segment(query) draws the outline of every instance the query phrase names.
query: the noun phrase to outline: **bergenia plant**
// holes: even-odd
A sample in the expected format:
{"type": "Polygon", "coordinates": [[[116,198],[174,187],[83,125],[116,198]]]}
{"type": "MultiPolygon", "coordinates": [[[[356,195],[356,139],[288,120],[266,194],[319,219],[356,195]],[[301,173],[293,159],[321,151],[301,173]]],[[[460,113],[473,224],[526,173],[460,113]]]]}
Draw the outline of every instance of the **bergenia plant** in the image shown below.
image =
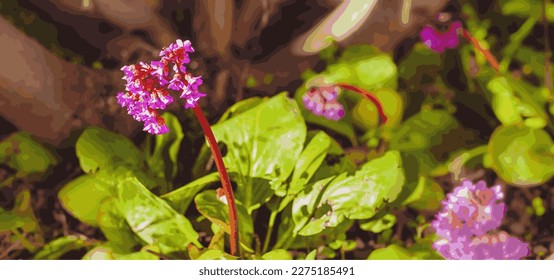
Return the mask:
{"type": "Polygon", "coordinates": [[[157,111],[164,109],[175,100],[171,92],[177,92],[180,98],[185,101],[184,108],[192,108],[200,123],[214,158],[223,188],[223,193],[229,209],[230,231],[231,240],[230,244],[231,254],[236,255],[238,246],[238,227],[237,214],[234,197],[230,181],[216,139],[210,126],[198,104],[199,99],[207,95],[199,91],[199,87],[202,83],[202,76],[194,76],[187,70],[186,65],[190,62],[189,53],[195,52],[190,41],[178,40],[159,52],[160,60],[147,63],[141,62],[137,64],[124,66],[120,69],[124,72],[124,80],[126,80],[126,92],[117,93],[117,100],[120,105],[127,109],[128,114],[136,120],[144,123],[144,131],[153,134],[163,134],[169,131],[165,121],[157,111]]]}
{"type": "Polygon", "coordinates": [[[373,94],[361,88],[345,83],[339,83],[332,85],[327,85],[313,86],[303,95],[302,100],[305,107],[315,115],[324,117],[330,120],[337,121],[344,117],[345,113],[343,105],[337,100],[341,90],[348,90],[359,94],[374,103],[377,108],[381,123],[385,123],[387,120],[382,104],[373,94]]]}
{"type": "Polygon", "coordinates": [[[436,217],[432,224],[438,238],[434,243],[434,247],[444,258],[454,260],[482,260],[486,259],[499,260],[521,259],[529,254],[528,245],[517,238],[509,236],[506,232],[497,230],[501,225],[507,206],[503,203],[504,195],[499,185],[488,188],[483,180],[474,185],[470,180],[465,180],[449,194],[442,203],[443,207],[436,217]]]}
{"type": "Polygon", "coordinates": [[[499,71],[499,64],[495,57],[487,49],[482,47],[478,40],[471,35],[467,30],[463,28],[461,21],[455,21],[449,22],[450,17],[443,13],[439,13],[436,18],[438,22],[437,24],[428,25],[424,26],[420,32],[421,41],[430,49],[441,54],[447,49],[454,49],[458,47],[459,43],[459,36],[460,34],[477,49],[476,50],[484,56],[495,71],[499,71]],[[441,26],[446,31],[442,31],[435,26],[441,26]]]}

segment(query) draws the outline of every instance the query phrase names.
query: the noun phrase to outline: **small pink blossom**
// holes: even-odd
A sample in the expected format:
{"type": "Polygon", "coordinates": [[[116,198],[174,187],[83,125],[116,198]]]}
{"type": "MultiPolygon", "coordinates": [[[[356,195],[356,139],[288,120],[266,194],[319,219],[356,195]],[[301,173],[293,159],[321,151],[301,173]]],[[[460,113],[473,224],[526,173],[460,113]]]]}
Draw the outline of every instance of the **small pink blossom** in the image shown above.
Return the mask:
{"type": "Polygon", "coordinates": [[[428,25],[423,27],[420,33],[421,40],[427,47],[436,52],[442,53],[448,48],[452,49],[457,47],[459,43],[459,31],[462,27],[462,23],[459,21],[453,21],[450,25],[447,31],[443,32],[439,31],[433,27],[428,25]]]}
{"type": "Polygon", "coordinates": [[[323,87],[313,87],[304,94],[302,98],[303,103],[306,108],[314,114],[318,116],[323,116],[328,119],[336,121],[344,117],[345,113],[343,105],[336,100],[339,92],[339,88],[334,86],[327,86],[323,87]]]}

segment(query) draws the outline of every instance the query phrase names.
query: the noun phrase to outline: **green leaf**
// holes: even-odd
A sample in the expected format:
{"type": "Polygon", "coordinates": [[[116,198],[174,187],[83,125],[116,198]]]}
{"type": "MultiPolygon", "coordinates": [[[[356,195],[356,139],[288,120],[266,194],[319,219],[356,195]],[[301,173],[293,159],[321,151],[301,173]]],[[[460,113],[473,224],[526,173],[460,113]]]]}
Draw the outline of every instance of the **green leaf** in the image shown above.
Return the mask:
{"type": "Polygon", "coordinates": [[[149,252],[149,250],[156,252],[157,248],[155,246],[149,245],[143,247],[140,251],[127,254],[123,254],[119,253],[117,249],[113,248],[111,243],[109,242],[100,245],[95,247],[89,251],[87,253],[82,259],[85,260],[159,260],[159,257],[149,252]]]}
{"type": "MultiPolygon", "coordinates": [[[[540,18],[542,14],[543,2],[542,0],[501,0],[500,5],[502,14],[507,15],[514,15],[519,17],[526,18],[531,17],[540,18]]],[[[554,4],[550,2],[546,2],[546,17],[549,22],[554,22],[554,4]]]]}
{"type": "Polygon", "coordinates": [[[326,70],[320,74],[324,79],[327,84],[334,84],[342,82],[363,87],[364,89],[372,91],[377,89],[384,88],[396,89],[397,85],[397,70],[396,65],[389,54],[381,52],[377,47],[365,45],[354,45],[345,49],[337,62],[328,66],[326,70]]]}
{"type": "Polygon", "coordinates": [[[522,118],[519,112],[518,107],[519,103],[518,99],[514,96],[514,92],[507,80],[503,77],[496,77],[490,81],[487,86],[489,90],[493,93],[492,98],[492,102],[491,106],[497,118],[505,125],[522,122],[522,118]]]}
{"type": "Polygon", "coordinates": [[[200,246],[198,240],[198,234],[193,228],[189,220],[174,210],[162,199],[152,194],[137,178],[129,178],[118,184],[118,200],[117,205],[128,224],[136,235],[140,237],[146,244],[153,244],[159,247],[162,253],[169,253],[177,251],[186,251],[186,246],[191,243],[200,246]]]}
{"type": "MultiPolygon", "coordinates": [[[[404,107],[402,98],[396,91],[388,89],[380,89],[373,92],[374,96],[380,101],[383,107],[383,110],[388,119],[384,126],[389,129],[397,127],[402,120],[404,107]]],[[[366,98],[360,98],[359,101],[353,109],[352,114],[353,124],[365,131],[378,128],[379,126],[380,119],[376,105],[366,98]]]]}
{"type": "MultiPolygon", "coordinates": [[[[417,159],[420,171],[424,173],[430,172],[442,163],[442,162],[433,151],[439,146],[444,143],[444,137],[450,133],[454,129],[459,127],[457,120],[451,114],[444,110],[431,110],[429,111],[422,111],[406,120],[396,131],[393,136],[390,143],[390,148],[401,152],[406,155],[417,159]]],[[[413,165],[408,168],[414,168],[413,165]]]]}
{"type": "Polygon", "coordinates": [[[445,197],[444,191],[440,185],[436,181],[431,178],[426,177],[422,176],[419,181],[414,191],[410,197],[403,202],[403,203],[408,205],[412,208],[419,210],[435,211],[439,209],[441,205],[441,202],[445,197]]]}
{"type": "Polygon", "coordinates": [[[238,258],[237,257],[230,255],[223,251],[219,250],[210,249],[201,253],[201,255],[195,260],[235,260],[238,258]]]}
{"type": "Polygon", "coordinates": [[[184,137],[183,131],[178,119],[170,113],[165,113],[161,116],[164,118],[169,129],[169,132],[164,134],[153,136],[147,136],[155,142],[152,153],[150,153],[150,147],[147,147],[146,152],[146,160],[151,171],[159,178],[163,178],[167,183],[172,182],[176,175],[177,175],[178,165],[177,159],[181,143],[184,137]]]}
{"type": "Polygon", "coordinates": [[[305,260],[315,260],[317,255],[317,250],[315,249],[313,250],[308,254],[306,255],[305,260]]]}
{"type": "Polygon", "coordinates": [[[69,235],[54,240],[44,246],[32,259],[39,260],[51,260],[58,259],[68,252],[79,249],[94,246],[94,241],[88,240],[85,236],[81,235],[69,235]]]}
{"type": "Polygon", "coordinates": [[[406,58],[399,63],[398,68],[400,79],[403,79],[406,85],[410,91],[417,91],[420,87],[435,81],[434,77],[437,77],[443,66],[443,60],[441,54],[433,51],[422,43],[418,42],[414,46],[406,58]]]}
{"type": "Polygon", "coordinates": [[[100,206],[104,200],[114,195],[113,190],[114,183],[103,173],[98,173],[91,175],[83,175],[67,183],[58,193],[58,197],[62,206],[74,217],[83,222],[93,226],[98,226],[97,217],[100,206]]]}
{"type": "MultiPolygon", "coordinates": [[[[238,102],[229,107],[226,111],[221,117],[216,124],[220,124],[226,120],[241,114],[246,111],[253,108],[267,100],[266,98],[252,97],[238,102]]],[[[198,178],[206,174],[206,169],[205,169],[207,161],[210,160],[211,152],[208,146],[204,145],[201,149],[196,161],[195,162],[192,170],[193,178],[198,178]]]]}
{"type": "Polygon", "coordinates": [[[289,195],[296,195],[312,177],[321,165],[326,156],[331,144],[331,138],[324,132],[320,131],[315,134],[298,158],[291,180],[290,186],[288,192],[289,195]]]}
{"type": "Polygon", "coordinates": [[[239,115],[213,126],[213,130],[217,140],[227,146],[227,153],[224,157],[225,164],[230,173],[236,174],[237,190],[237,199],[241,200],[250,213],[268,199],[273,191],[278,191],[284,195],[284,190],[280,190],[282,184],[290,175],[302,150],[306,135],[306,127],[295,102],[287,98],[284,93],[278,95],[239,115]],[[286,153],[276,153],[275,150],[286,150],[286,153]]]}
{"type": "MultiPolygon", "coordinates": [[[[195,198],[195,204],[198,211],[209,220],[213,223],[221,227],[225,232],[229,234],[230,230],[228,210],[228,206],[219,199],[218,198],[215,190],[208,190],[198,194],[195,198]]],[[[236,205],[239,224],[239,234],[240,242],[249,247],[254,233],[252,217],[248,214],[245,208],[237,201],[236,205]]]]}
{"type": "Polygon", "coordinates": [[[32,203],[30,190],[26,189],[22,189],[17,195],[15,199],[14,206],[11,211],[7,211],[0,207],[0,232],[8,232],[14,230],[21,229],[25,232],[35,232],[40,230],[40,226],[34,214],[31,204],[32,203]]]}
{"type": "Polygon", "coordinates": [[[291,255],[287,250],[282,249],[278,249],[265,253],[266,254],[262,255],[262,259],[265,260],[291,260],[293,259],[291,255]]]}
{"type": "Polygon", "coordinates": [[[552,148],[554,144],[551,137],[544,130],[532,128],[520,125],[511,125],[498,127],[490,138],[488,149],[488,153],[491,157],[492,161],[492,168],[504,181],[517,186],[536,186],[544,183],[554,176],[554,151],[552,148]]]}
{"type": "Polygon", "coordinates": [[[90,174],[94,173],[100,169],[110,169],[119,166],[125,166],[130,169],[141,170],[144,168],[144,157],[141,151],[128,139],[123,136],[117,134],[98,127],[88,127],[80,136],[76,143],[76,153],[83,171],[90,174]]]}
{"type": "Polygon", "coordinates": [[[16,170],[15,178],[25,178],[29,181],[35,181],[45,179],[53,166],[57,164],[58,160],[57,156],[52,151],[33,139],[29,133],[24,132],[20,132],[11,135],[2,141],[0,143],[0,163],[3,163],[16,170]]]}
{"type": "Polygon", "coordinates": [[[396,221],[396,217],[392,214],[385,214],[384,216],[379,218],[380,219],[370,219],[372,220],[366,222],[360,223],[360,228],[366,231],[370,231],[375,233],[379,233],[383,231],[391,228],[395,225],[396,221]]]}
{"type": "Polygon", "coordinates": [[[160,196],[165,200],[177,211],[181,213],[185,212],[197,193],[205,187],[211,185],[209,184],[220,182],[219,173],[215,172],[200,178],[181,187],[169,193],[160,196]]]}
{"type": "Polygon", "coordinates": [[[128,253],[133,251],[136,246],[141,244],[141,240],[136,236],[118,207],[116,198],[112,197],[100,204],[98,211],[97,218],[98,224],[102,232],[111,245],[113,249],[120,253],[128,253]]]}
{"type": "Polygon", "coordinates": [[[295,231],[302,235],[311,235],[319,233],[327,227],[334,227],[346,219],[368,219],[375,215],[378,211],[389,203],[395,200],[400,193],[404,184],[404,174],[400,154],[395,151],[389,151],[382,156],[367,163],[353,176],[347,177],[343,175],[321,181],[315,184],[311,191],[302,193],[293,201],[293,217],[300,215],[311,217],[310,222],[306,224],[302,222],[305,218],[295,218],[296,226],[295,231]]]}
{"type": "Polygon", "coordinates": [[[397,245],[393,244],[384,248],[378,249],[374,251],[369,255],[368,260],[409,260],[413,259],[412,253],[407,249],[397,245]]]}

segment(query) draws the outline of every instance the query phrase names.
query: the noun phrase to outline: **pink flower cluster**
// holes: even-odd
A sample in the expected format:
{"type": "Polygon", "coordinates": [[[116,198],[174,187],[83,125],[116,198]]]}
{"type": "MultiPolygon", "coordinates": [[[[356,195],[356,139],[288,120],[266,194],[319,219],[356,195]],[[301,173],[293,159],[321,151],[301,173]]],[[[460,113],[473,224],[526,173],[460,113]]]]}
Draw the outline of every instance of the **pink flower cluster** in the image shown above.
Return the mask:
{"type": "Polygon", "coordinates": [[[511,237],[506,233],[502,231],[494,233],[501,224],[506,207],[503,201],[504,195],[499,185],[488,188],[484,180],[474,184],[466,179],[462,184],[454,189],[443,202],[443,207],[432,223],[439,240],[434,242],[434,247],[441,255],[447,259],[519,259],[529,254],[528,245],[517,238],[511,237]]]}
{"type": "Polygon", "coordinates": [[[339,88],[335,86],[325,86],[321,87],[312,87],[303,95],[302,99],[305,107],[316,115],[319,116],[323,116],[328,119],[337,121],[343,117],[345,113],[343,106],[337,100],[339,88]]]}
{"type": "Polygon", "coordinates": [[[189,53],[195,52],[190,41],[177,40],[168,47],[159,52],[160,61],[153,61],[149,63],[140,62],[140,64],[128,65],[121,68],[124,74],[124,80],[126,80],[126,92],[121,92],[117,94],[117,102],[123,107],[127,109],[128,113],[138,121],[144,122],[144,130],[152,134],[163,134],[169,131],[164,119],[159,114],[157,110],[159,109],[163,110],[174,101],[169,90],[180,91],[180,98],[185,99],[185,108],[192,108],[196,106],[199,99],[206,94],[199,92],[199,86],[203,83],[200,76],[195,77],[186,71],[185,65],[190,62],[189,53]]]}
{"type": "Polygon", "coordinates": [[[427,47],[436,52],[442,53],[448,48],[456,48],[459,43],[459,31],[462,27],[462,23],[459,21],[455,21],[450,24],[447,31],[441,32],[437,30],[431,26],[427,26],[423,27],[420,33],[421,40],[427,47]]]}

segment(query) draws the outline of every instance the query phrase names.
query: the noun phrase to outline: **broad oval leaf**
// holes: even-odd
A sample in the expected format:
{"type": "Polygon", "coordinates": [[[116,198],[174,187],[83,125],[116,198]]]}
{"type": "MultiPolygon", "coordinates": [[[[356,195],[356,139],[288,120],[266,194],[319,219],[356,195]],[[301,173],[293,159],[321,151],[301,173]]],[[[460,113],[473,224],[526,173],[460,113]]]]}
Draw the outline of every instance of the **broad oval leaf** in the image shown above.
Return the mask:
{"type": "Polygon", "coordinates": [[[159,247],[162,253],[169,253],[177,251],[186,251],[187,245],[191,243],[199,247],[198,234],[193,228],[189,220],[169,206],[164,200],[154,195],[136,178],[129,178],[118,184],[118,199],[117,204],[121,213],[135,234],[141,238],[146,244],[153,244],[159,247]]]}
{"type": "Polygon", "coordinates": [[[80,136],[76,143],[76,153],[81,167],[85,173],[94,173],[100,169],[109,169],[118,166],[126,166],[132,169],[141,170],[144,166],[144,157],[141,151],[127,138],[123,136],[98,127],[88,127],[80,136]]]}
{"type": "Polygon", "coordinates": [[[302,150],[306,136],[306,127],[295,101],[288,99],[284,93],[276,96],[234,117],[212,127],[217,140],[223,143],[228,147],[228,151],[224,158],[225,164],[230,173],[236,174],[237,190],[237,197],[250,212],[257,208],[268,199],[271,192],[277,190],[290,175],[302,150]],[[263,192],[265,195],[255,195],[263,192]],[[287,151],[281,153],[275,151],[287,151]]]}
{"type": "Polygon", "coordinates": [[[554,176],[554,151],[552,148],[554,145],[552,138],[544,130],[532,128],[521,125],[511,125],[509,126],[502,126],[496,129],[489,141],[488,152],[492,160],[492,168],[502,179],[511,184],[518,186],[527,187],[539,185],[544,183],[554,176]]]}
{"type": "Polygon", "coordinates": [[[400,154],[396,151],[389,151],[382,156],[367,163],[353,176],[339,176],[325,185],[329,178],[322,182],[321,188],[316,184],[310,192],[299,195],[293,203],[293,214],[304,205],[308,206],[306,210],[311,217],[310,221],[297,232],[301,235],[311,235],[319,233],[327,227],[335,227],[346,219],[367,219],[372,217],[382,208],[396,199],[401,192],[405,179],[400,154]],[[315,202],[316,208],[311,207],[315,202]]]}
{"type": "Polygon", "coordinates": [[[20,132],[11,135],[0,142],[0,163],[3,163],[16,170],[15,178],[25,178],[29,181],[45,179],[53,166],[57,164],[59,158],[52,151],[33,139],[29,133],[24,132],[20,132]]]}
{"type": "Polygon", "coordinates": [[[58,193],[58,197],[64,209],[70,213],[74,217],[83,222],[93,226],[98,226],[97,217],[100,206],[104,200],[115,195],[112,192],[114,184],[107,181],[101,173],[90,175],[83,175],[74,179],[65,185],[58,193]]]}

